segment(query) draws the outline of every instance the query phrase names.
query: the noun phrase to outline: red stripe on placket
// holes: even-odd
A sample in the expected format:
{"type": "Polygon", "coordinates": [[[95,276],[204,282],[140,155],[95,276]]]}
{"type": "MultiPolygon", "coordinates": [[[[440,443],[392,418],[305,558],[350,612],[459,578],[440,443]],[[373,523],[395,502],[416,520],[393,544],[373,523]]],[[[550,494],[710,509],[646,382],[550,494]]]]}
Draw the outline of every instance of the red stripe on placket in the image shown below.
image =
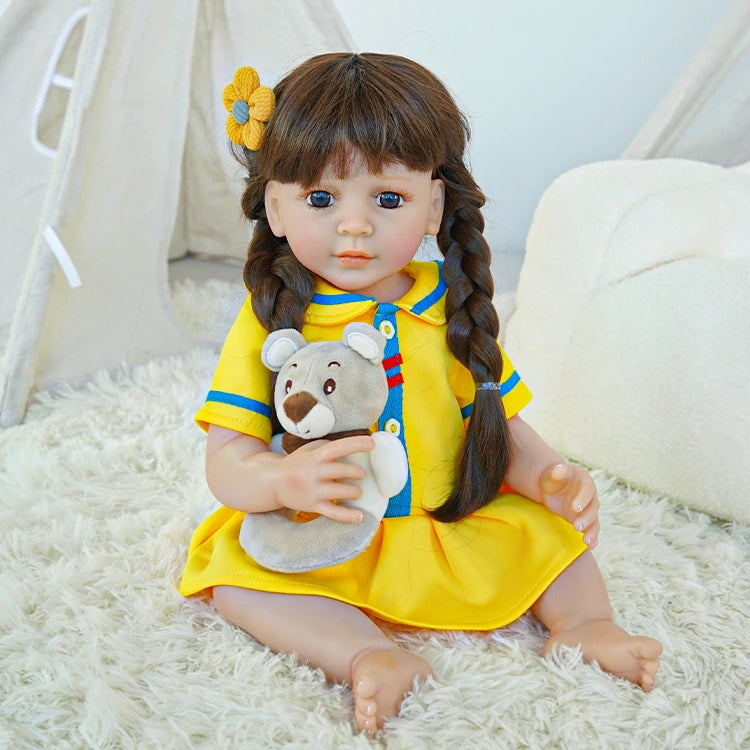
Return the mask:
{"type": "Polygon", "coordinates": [[[384,360],[382,364],[385,370],[388,370],[402,363],[402,357],[400,353],[398,353],[384,360]]]}
{"type": "Polygon", "coordinates": [[[403,383],[403,377],[401,373],[397,373],[387,379],[388,388],[390,389],[399,385],[403,383]]]}

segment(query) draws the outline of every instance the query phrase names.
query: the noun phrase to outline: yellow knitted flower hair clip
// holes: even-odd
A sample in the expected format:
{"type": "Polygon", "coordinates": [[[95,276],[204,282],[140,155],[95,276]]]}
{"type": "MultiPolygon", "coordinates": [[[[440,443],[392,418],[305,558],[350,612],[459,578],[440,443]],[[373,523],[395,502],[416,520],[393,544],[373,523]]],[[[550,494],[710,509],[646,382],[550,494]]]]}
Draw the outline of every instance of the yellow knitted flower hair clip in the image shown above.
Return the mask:
{"type": "Polygon", "coordinates": [[[246,66],[238,68],[234,74],[232,83],[226,86],[223,92],[223,100],[225,107],[230,114],[226,122],[226,130],[229,137],[233,142],[254,151],[259,149],[266,123],[273,112],[276,104],[274,92],[271,88],[259,85],[259,76],[254,68],[246,66]]]}

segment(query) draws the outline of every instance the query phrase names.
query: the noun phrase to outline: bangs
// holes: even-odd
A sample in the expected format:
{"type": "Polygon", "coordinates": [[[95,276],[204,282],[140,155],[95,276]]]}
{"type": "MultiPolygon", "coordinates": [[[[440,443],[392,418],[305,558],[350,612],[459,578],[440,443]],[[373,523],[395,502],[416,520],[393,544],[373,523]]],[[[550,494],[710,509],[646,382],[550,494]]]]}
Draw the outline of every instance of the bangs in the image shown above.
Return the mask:
{"type": "Polygon", "coordinates": [[[258,156],[258,168],[264,179],[313,186],[328,167],[339,178],[347,177],[355,159],[360,156],[372,173],[378,173],[394,163],[400,163],[413,170],[434,172],[445,160],[453,145],[459,145],[462,154],[466,136],[466,124],[446,90],[433,75],[412,61],[391,56],[336,54],[317,57],[290,74],[276,89],[278,106],[266,130],[258,156]],[[460,144],[448,144],[447,138],[456,136],[445,124],[458,119],[460,144]]]}

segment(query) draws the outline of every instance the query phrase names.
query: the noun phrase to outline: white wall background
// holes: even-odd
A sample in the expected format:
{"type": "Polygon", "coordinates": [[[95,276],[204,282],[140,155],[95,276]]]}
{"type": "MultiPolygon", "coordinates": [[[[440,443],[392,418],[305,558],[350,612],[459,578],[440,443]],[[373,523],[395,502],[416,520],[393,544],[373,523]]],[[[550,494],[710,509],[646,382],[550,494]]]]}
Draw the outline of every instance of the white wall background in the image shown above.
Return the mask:
{"type": "Polygon", "coordinates": [[[435,72],[449,87],[472,124],[473,136],[470,158],[475,177],[488,196],[486,233],[495,254],[495,275],[500,290],[515,286],[519,264],[535,206],[546,187],[561,173],[582,163],[618,158],[733,0],[532,0],[528,2],[510,0],[333,0],[348,28],[357,50],[388,52],[412,57],[435,72]]]}

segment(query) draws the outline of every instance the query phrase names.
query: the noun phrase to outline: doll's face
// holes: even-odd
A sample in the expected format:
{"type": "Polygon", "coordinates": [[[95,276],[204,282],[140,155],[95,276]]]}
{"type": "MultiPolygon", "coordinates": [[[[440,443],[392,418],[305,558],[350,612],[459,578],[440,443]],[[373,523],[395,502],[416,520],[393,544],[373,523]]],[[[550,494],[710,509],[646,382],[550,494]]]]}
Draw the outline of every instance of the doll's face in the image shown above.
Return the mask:
{"type": "Polygon", "coordinates": [[[318,184],[310,186],[270,181],[266,187],[265,204],[270,226],[276,236],[285,236],[294,254],[304,266],[331,284],[343,290],[373,297],[381,302],[391,302],[401,297],[411,287],[412,279],[400,271],[415,255],[425,234],[436,234],[439,230],[444,201],[443,181],[432,178],[431,173],[410,170],[401,164],[390,165],[380,174],[370,173],[360,157],[355,156],[347,176],[341,179],[326,168],[318,184]]]}

